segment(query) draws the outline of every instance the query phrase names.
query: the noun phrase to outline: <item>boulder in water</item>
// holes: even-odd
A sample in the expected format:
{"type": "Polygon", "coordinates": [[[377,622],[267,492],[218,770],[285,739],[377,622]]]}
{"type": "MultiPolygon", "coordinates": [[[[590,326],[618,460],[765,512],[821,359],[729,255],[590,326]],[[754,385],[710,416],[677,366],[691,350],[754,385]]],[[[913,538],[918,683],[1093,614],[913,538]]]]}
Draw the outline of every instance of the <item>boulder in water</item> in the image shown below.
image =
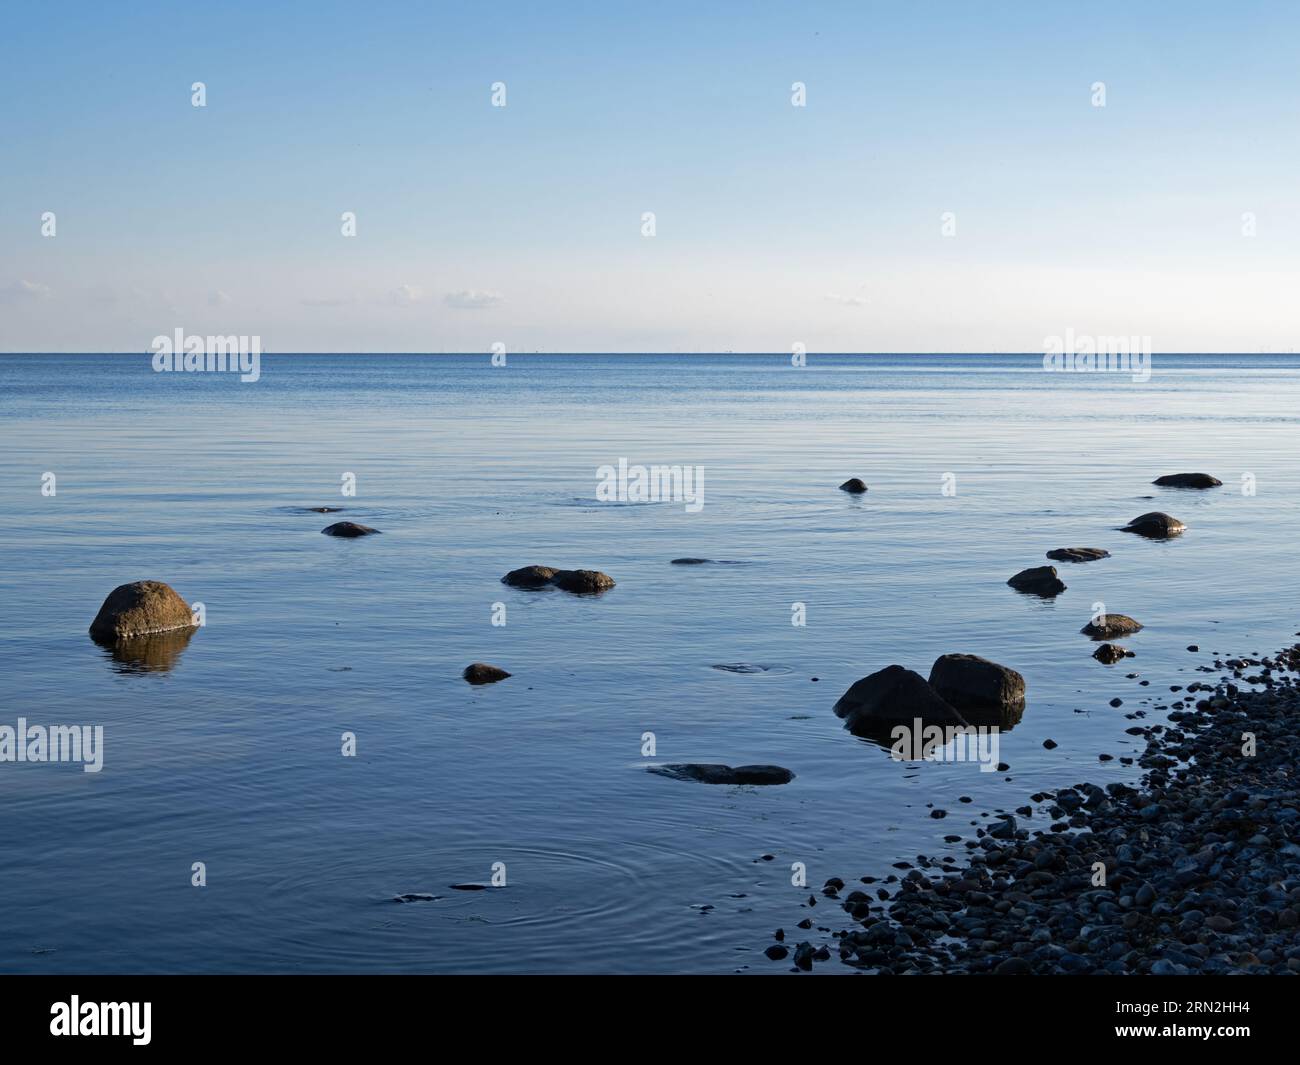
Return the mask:
{"type": "Polygon", "coordinates": [[[572,593],[581,594],[593,594],[605,591],[615,586],[615,581],[607,575],[599,571],[580,569],[578,570],[560,570],[555,572],[552,581],[555,586],[572,593]]]}
{"type": "Polygon", "coordinates": [[[484,663],[472,663],[463,670],[462,678],[472,685],[482,685],[496,682],[511,677],[510,673],[498,667],[484,663]]]}
{"type": "Polygon", "coordinates": [[[1159,477],[1151,483],[1158,486],[1199,489],[1204,489],[1221,486],[1222,482],[1213,476],[1203,473],[1179,473],[1159,477]]]}
{"type": "Polygon", "coordinates": [[[1104,549],[1077,547],[1069,547],[1047,551],[1046,557],[1058,561],[1066,561],[1074,563],[1082,563],[1110,557],[1110,553],[1104,549]]]}
{"type": "Polygon", "coordinates": [[[331,525],[322,530],[322,534],[345,538],[354,538],[379,533],[379,530],[357,523],[349,521],[342,521],[331,525]]]}
{"type": "Polygon", "coordinates": [[[145,580],[119,586],[110,592],[90,626],[90,634],[100,640],[120,640],[197,627],[188,604],[168,585],[159,581],[145,580]]]}
{"type": "Polygon", "coordinates": [[[997,710],[1005,708],[1023,707],[1025,699],[1025,682],[1023,676],[1016,671],[976,655],[959,653],[941,655],[934,663],[929,678],[929,684],[948,704],[968,717],[968,711],[997,710]]]}
{"type": "Polygon", "coordinates": [[[539,588],[547,586],[551,583],[557,571],[553,567],[534,565],[529,565],[511,571],[501,578],[501,582],[514,587],[531,588],[539,588]]]}
{"type": "Polygon", "coordinates": [[[1183,522],[1163,512],[1148,512],[1132,520],[1122,531],[1132,532],[1150,539],[1166,539],[1180,535],[1187,529],[1183,522]]]}
{"type": "Polygon", "coordinates": [[[1055,566],[1041,566],[1023,570],[1009,578],[1007,583],[1018,591],[1045,597],[1053,597],[1066,590],[1066,586],[1059,578],[1055,566]]]}
{"type": "Polygon", "coordinates": [[[842,695],[833,708],[836,715],[845,720],[845,727],[858,734],[876,736],[899,724],[911,726],[917,718],[926,723],[959,725],[965,723],[961,715],[918,674],[900,665],[893,664],[856,682],[842,695]]]}
{"type": "Polygon", "coordinates": [[[1120,614],[1107,614],[1090,621],[1080,631],[1095,640],[1108,640],[1138,632],[1143,628],[1142,624],[1128,616],[1120,614]]]}
{"type": "Polygon", "coordinates": [[[764,786],[786,784],[796,776],[792,771],[776,765],[747,765],[735,767],[719,764],[693,764],[665,764],[648,766],[649,772],[677,779],[711,784],[764,786]]]}
{"type": "Polygon", "coordinates": [[[862,494],[868,491],[868,487],[862,479],[855,477],[847,480],[839,486],[840,490],[853,494],[862,494]]]}

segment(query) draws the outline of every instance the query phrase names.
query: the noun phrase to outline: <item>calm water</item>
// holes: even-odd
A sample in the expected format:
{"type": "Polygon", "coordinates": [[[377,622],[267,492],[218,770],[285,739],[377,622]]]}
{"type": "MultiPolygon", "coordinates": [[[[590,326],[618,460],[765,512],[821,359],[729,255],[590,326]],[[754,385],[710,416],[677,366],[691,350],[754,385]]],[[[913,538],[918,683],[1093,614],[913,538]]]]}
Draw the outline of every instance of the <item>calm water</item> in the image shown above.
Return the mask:
{"type": "Polygon", "coordinates": [[[941,841],[984,810],[1017,806],[1037,789],[1084,779],[1133,779],[1133,769],[1096,758],[1135,750],[1123,715],[1209,659],[1184,649],[1272,652],[1297,629],[1300,357],[1158,357],[1148,384],[1117,375],[1043,374],[1038,357],[814,357],[800,370],[783,357],[516,357],[494,369],[486,357],[266,356],[257,384],[211,374],[153,374],[144,356],[0,356],[0,475],[6,516],[0,577],[3,723],[103,724],[106,765],[98,775],[70,765],[0,765],[0,971],[784,971],[760,955],[772,931],[804,916],[789,866],[804,861],[812,888],[831,875],[883,874],[898,859],[965,851],[941,841]],[[1022,671],[1031,695],[1023,722],[1001,740],[1011,779],[967,764],[902,763],[842,730],[830,707],[851,681],[895,661],[923,672],[945,651],[979,652],[1022,671]],[[167,670],[133,673],[88,639],[87,624],[114,585],[156,577],[207,608],[207,622],[167,670]],[[596,467],[619,461],[703,465],[706,505],[596,503],[596,467]],[[716,788],[649,775],[640,745],[653,731],[660,761],[777,762],[799,774],[784,788],[716,788]],[[619,585],[599,600],[505,588],[498,577],[528,563],[604,569],[619,585]],[[1053,602],[1018,596],[1004,580],[1064,545],[1107,547],[1114,558],[1060,569],[1070,589],[1053,602]],[[1104,667],[1079,631],[1097,601],[1145,622],[1128,664],[1104,667]],[[1176,542],[1144,542],[1114,527],[1149,509],[1170,510],[1190,527],[1176,542]],[[350,542],[319,535],[332,518],[294,509],[333,504],[384,534],[350,542]],[[1157,474],[1206,469],[1226,484],[1206,494],[1152,488],[1157,474]],[[473,660],[495,662],[515,675],[497,686],[470,688],[458,675],[473,660]],[[462,893],[448,885],[489,880],[494,862],[506,863],[506,888],[462,893]],[[738,560],[739,566],[670,567],[682,555],[738,560]],[[931,820],[928,802],[954,810],[971,795],[971,816],[931,820]],[[835,489],[854,474],[872,486],[860,500],[835,489]],[[741,661],[775,668],[740,676],[710,667],[741,661]],[[208,887],[190,887],[192,862],[206,862],[208,887]],[[357,734],[358,757],[340,756],[342,732],[357,734]],[[57,474],[57,496],[40,494],[43,472],[57,474]],[[790,625],[794,602],[806,603],[807,627],[790,625]],[[339,494],[344,472],[357,475],[356,497],[339,494]],[[397,905],[406,891],[442,897],[397,905]]]}

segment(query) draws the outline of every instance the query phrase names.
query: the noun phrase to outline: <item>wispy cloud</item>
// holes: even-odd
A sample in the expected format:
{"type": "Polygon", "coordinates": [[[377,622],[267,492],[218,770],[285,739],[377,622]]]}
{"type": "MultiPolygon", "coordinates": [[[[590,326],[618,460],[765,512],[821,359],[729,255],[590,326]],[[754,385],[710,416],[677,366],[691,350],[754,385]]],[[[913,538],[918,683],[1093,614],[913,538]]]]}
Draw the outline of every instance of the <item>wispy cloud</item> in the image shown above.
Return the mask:
{"type": "Polygon", "coordinates": [[[476,310],[489,308],[498,305],[504,301],[504,296],[499,292],[465,289],[447,293],[444,299],[444,303],[451,308],[466,310],[476,310]]]}
{"type": "Polygon", "coordinates": [[[0,303],[11,304],[20,304],[48,299],[53,293],[49,286],[37,282],[21,279],[0,288],[0,303]]]}

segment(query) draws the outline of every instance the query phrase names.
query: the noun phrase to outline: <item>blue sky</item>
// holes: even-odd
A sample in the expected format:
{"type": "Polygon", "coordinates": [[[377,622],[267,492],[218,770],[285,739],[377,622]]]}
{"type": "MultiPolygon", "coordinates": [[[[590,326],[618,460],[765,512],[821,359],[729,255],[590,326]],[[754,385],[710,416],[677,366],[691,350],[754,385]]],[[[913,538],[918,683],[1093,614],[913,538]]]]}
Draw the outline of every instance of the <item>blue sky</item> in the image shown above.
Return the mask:
{"type": "Polygon", "coordinates": [[[144,350],[159,332],[259,334],[270,351],[486,351],[499,340],[511,351],[786,350],[799,341],[813,351],[1034,351],[1051,334],[1150,335],[1155,350],[1287,350],[1298,345],[1300,80],[1294,74],[1300,11],[1294,4],[1019,3],[965,4],[517,3],[89,4],[9,4],[0,43],[0,350],[144,350]],[[356,212],[357,236],[341,236],[341,212],[356,212]],[[192,82],[206,83],[207,107],[191,106],[192,82]],[[793,82],[807,85],[807,107],[790,106],[793,82]],[[491,106],[492,83],[505,82],[507,107],[491,106]],[[1093,82],[1106,83],[1106,107],[1093,107],[1093,82]],[[56,214],[57,235],[41,235],[45,211],[56,214]],[[944,212],[956,215],[956,235],[941,234],[944,212]],[[641,235],[645,211],[656,216],[655,236],[641,235]],[[1245,213],[1255,215],[1255,236],[1242,235],[1245,213]]]}

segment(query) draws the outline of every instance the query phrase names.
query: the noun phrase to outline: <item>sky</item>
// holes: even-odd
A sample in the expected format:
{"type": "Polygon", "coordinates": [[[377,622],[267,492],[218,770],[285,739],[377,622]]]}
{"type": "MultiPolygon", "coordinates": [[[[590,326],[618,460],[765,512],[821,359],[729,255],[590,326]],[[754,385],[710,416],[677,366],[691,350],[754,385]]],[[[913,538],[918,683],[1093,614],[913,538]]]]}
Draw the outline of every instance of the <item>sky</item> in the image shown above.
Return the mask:
{"type": "Polygon", "coordinates": [[[1300,85],[1295,62],[1300,6],[1290,2],[720,3],[513,3],[64,3],[11,1],[0,34],[0,351],[144,351],[160,333],[259,335],[266,351],[376,352],[670,351],[1041,351],[1048,335],[1144,336],[1156,351],[1285,351],[1300,347],[1300,85]],[[203,82],[206,106],[194,107],[193,83],[203,82]],[[344,212],[355,215],[355,236],[344,236],[344,212]]]}

